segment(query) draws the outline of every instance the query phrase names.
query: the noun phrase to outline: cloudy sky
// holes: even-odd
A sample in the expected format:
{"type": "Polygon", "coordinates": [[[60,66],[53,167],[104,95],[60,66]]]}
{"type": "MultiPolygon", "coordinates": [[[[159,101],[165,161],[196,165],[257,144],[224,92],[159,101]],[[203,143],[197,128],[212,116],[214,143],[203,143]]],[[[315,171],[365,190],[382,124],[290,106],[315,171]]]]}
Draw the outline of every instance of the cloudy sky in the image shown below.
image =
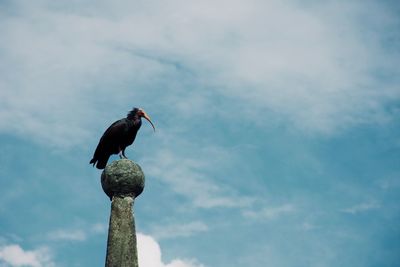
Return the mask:
{"type": "Polygon", "coordinates": [[[229,266],[276,267],[396,267],[400,261],[400,6],[398,1],[231,0],[203,1],[166,0],[162,1],[101,1],[0,0],[0,231],[0,267],[51,267],[100,266],[104,265],[110,203],[100,186],[99,179],[101,172],[88,164],[100,137],[105,129],[135,106],[144,108],[158,128],[155,134],[145,120],[134,144],[126,150],[127,156],[141,165],[146,175],[146,189],[134,204],[138,236],[139,258],[142,267],[225,267],[229,266]]]}

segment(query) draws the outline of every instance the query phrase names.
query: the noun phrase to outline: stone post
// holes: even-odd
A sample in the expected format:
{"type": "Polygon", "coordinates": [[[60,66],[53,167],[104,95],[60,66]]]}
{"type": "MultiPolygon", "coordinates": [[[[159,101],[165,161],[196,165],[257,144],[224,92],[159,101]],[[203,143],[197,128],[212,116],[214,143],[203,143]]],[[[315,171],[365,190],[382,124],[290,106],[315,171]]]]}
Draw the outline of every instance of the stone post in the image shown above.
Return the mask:
{"type": "Polygon", "coordinates": [[[128,159],[122,159],[113,162],[106,166],[101,176],[101,183],[104,191],[110,198],[111,202],[111,212],[109,224],[109,228],[107,246],[106,267],[138,267],[138,263],[136,239],[135,224],[133,212],[133,206],[135,198],[143,192],[145,181],[145,177],[139,165],[128,159]]]}

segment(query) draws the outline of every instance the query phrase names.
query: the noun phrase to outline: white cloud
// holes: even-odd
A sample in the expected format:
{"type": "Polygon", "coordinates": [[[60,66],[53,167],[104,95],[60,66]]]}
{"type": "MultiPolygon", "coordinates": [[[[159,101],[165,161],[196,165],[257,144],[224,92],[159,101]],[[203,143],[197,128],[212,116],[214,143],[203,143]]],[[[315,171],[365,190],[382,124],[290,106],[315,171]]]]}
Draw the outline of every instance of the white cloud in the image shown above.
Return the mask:
{"type": "Polygon", "coordinates": [[[143,234],[138,232],[137,237],[138,254],[139,266],[144,267],[205,267],[193,259],[188,260],[184,259],[175,259],[168,263],[164,263],[162,260],[162,255],[160,246],[154,238],[148,235],[143,234]]]}
{"type": "MultiPolygon", "coordinates": [[[[213,105],[213,96],[236,98],[252,109],[244,111],[258,114],[271,112],[299,128],[313,132],[329,133],[341,128],[361,123],[385,122],[394,116],[384,105],[399,98],[399,88],[392,81],[399,71],[394,67],[400,55],[385,49],[381,41],[392,33],[384,29],[393,25],[394,15],[373,3],[315,3],[303,8],[295,1],[213,1],[189,2],[174,0],[161,5],[159,1],[148,1],[144,4],[137,1],[121,1],[118,5],[102,2],[88,8],[85,4],[66,6],[48,0],[33,4],[16,0],[13,16],[2,16],[0,34],[4,37],[0,47],[2,58],[0,65],[0,131],[25,136],[50,145],[66,147],[84,143],[91,136],[93,127],[99,127],[96,118],[114,119],[113,110],[128,109],[127,105],[147,103],[166,109],[175,106],[190,113],[213,105]],[[181,69],[192,73],[196,80],[192,81],[201,92],[182,93],[181,69]],[[378,73],[387,73],[388,79],[380,79],[378,73]],[[160,89],[153,89],[164,83],[169,84],[160,89]],[[202,96],[199,102],[192,100],[198,96],[202,96]]],[[[229,101],[219,108],[232,105],[229,101]]]]}
{"type": "Polygon", "coordinates": [[[48,234],[48,238],[51,240],[60,240],[79,241],[84,241],[87,239],[87,235],[83,230],[77,229],[68,230],[64,229],[60,229],[60,230],[53,231],[49,233],[48,234]]]}
{"type": "Polygon", "coordinates": [[[196,234],[202,232],[208,231],[208,226],[204,223],[200,221],[194,221],[189,223],[181,224],[163,224],[160,226],[156,227],[152,229],[152,234],[158,238],[159,239],[164,239],[180,237],[188,237],[196,234]]]}
{"type": "Polygon", "coordinates": [[[35,267],[51,267],[56,265],[51,261],[51,256],[48,248],[42,248],[35,250],[28,250],[26,251],[16,244],[1,246],[0,249],[0,262],[1,266],[20,267],[24,266],[35,267]]]}
{"type": "Polygon", "coordinates": [[[250,197],[241,196],[231,188],[214,180],[215,177],[208,177],[207,173],[211,172],[214,168],[220,168],[229,161],[229,155],[225,151],[214,149],[208,149],[203,147],[202,149],[191,149],[188,151],[196,151],[196,155],[190,155],[190,157],[180,154],[180,151],[174,151],[174,153],[165,149],[157,151],[151,158],[147,158],[142,161],[146,169],[148,174],[157,178],[169,185],[170,189],[176,193],[184,196],[191,200],[194,206],[203,208],[226,207],[244,207],[250,205],[252,201],[250,197]],[[214,164],[217,159],[219,164],[214,164]]]}
{"type": "Polygon", "coordinates": [[[108,228],[108,225],[101,223],[97,223],[92,225],[90,231],[95,234],[101,234],[106,232],[108,228]]]}
{"type": "Polygon", "coordinates": [[[279,206],[273,207],[265,207],[259,210],[244,210],[242,213],[245,217],[255,219],[264,219],[268,220],[273,219],[280,217],[284,215],[290,214],[296,211],[295,205],[291,204],[284,204],[279,206]]]}
{"type": "Polygon", "coordinates": [[[361,203],[347,208],[340,210],[345,213],[355,214],[363,212],[380,208],[380,206],[378,203],[374,202],[364,202],[366,203],[361,203]]]}
{"type": "Polygon", "coordinates": [[[319,227],[311,223],[307,222],[303,222],[300,227],[300,229],[304,230],[305,231],[309,231],[313,230],[317,228],[319,228],[319,227]]]}
{"type": "Polygon", "coordinates": [[[47,234],[47,238],[50,240],[57,241],[85,241],[93,235],[102,234],[106,233],[108,228],[108,225],[101,223],[96,223],[94,224],[85,226],[72,229],[59,229],[52,231],[47,234]]]}
{"type": "Polygon", "coordinates": [[[395,174],[390,176],[390,177],[384,179],[380,179],[378,182],[378,185],[381,189],[386,190],[396,189],[396,188],[400,187],[400,174],[396,173],[395,174]]]}

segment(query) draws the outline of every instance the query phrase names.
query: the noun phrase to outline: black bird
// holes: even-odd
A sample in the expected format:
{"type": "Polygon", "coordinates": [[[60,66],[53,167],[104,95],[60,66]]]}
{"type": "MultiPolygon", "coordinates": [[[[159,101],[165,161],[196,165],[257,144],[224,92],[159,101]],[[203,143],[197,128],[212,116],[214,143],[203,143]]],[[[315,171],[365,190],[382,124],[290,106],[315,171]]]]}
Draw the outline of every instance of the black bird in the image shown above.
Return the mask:
{"type": "Polygon", "coordinates": [[[144,111],[143,109],[137,108],[133,108],[128,114],[126,118],[121,119],[115,122],[106,130],[101,138],[92,158],[90,164],[96,165],[97,169],[104,169],[110,156],[113,154],[119,154],[120,158],[127,158],[125,155],[125,150],[127,146],[131,145],[134,141],[138,131],[142,123],[141,118],[144,117],[148,121],[149,121],[155,132],[155,128],[148,115],[144,111]]]}

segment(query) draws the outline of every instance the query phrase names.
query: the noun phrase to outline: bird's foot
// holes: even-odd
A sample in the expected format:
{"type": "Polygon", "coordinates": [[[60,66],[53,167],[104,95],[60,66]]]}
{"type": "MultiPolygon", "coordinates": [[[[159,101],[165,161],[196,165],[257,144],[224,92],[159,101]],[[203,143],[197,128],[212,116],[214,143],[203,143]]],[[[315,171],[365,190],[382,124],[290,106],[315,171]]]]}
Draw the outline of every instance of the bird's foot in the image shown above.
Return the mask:
{"type": "Polygon", "coordinates": [[[123,153],[119,153],[118,155],[120,159],[128,159],[123,153]]]}

